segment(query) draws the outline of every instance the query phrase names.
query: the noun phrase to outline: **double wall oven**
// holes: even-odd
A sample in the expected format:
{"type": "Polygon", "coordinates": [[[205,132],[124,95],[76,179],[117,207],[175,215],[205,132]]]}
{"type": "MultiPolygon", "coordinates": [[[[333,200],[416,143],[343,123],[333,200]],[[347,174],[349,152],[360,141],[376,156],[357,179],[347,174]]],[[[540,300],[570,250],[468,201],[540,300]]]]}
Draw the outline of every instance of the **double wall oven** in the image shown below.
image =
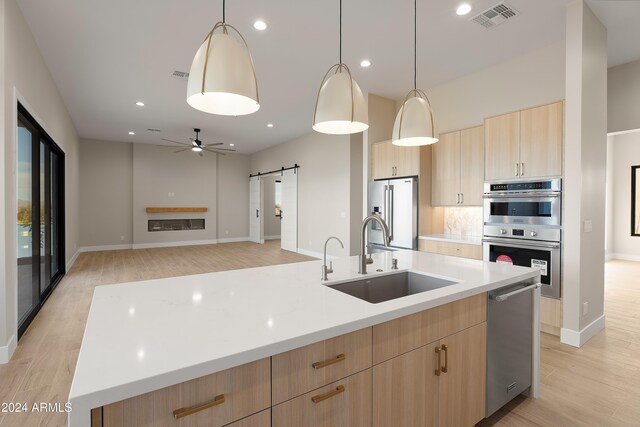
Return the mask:
{"type": "Polygon", "coordinates": [[[541,269],[542,295],[554,298],[561,298],[562,210],[562,182],[560,178],[536,181],[494,182],[484,183],[484,223],[483,256],[485,261],[507,263],[541,269]]]}

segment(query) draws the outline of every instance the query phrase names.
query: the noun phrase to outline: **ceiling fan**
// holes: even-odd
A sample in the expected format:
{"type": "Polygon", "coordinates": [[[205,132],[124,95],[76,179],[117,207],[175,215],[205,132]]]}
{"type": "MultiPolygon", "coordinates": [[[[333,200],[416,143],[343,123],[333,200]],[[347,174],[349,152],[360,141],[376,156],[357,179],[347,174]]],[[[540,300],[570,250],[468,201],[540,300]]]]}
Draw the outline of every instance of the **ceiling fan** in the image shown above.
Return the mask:
{"type": "Polygon", "coordinates": [[[189,150],[196,152],[201,156],[203,155],[202,151],[205,151],[218,154],[225,155],[224,151],[231,152],[235,152],[235,149],[221,148],[213,148],[224,144],[222,142],[203,145],[201,140],[199,138],[200,129],[194,127],[195,138],[188,138],[191,142],[190,144],[182,142],[162,138],[162,140],[173,143],[185,146],[187,148],[184,148],[174,152],[174,153],[178,153],[189,150]]]}

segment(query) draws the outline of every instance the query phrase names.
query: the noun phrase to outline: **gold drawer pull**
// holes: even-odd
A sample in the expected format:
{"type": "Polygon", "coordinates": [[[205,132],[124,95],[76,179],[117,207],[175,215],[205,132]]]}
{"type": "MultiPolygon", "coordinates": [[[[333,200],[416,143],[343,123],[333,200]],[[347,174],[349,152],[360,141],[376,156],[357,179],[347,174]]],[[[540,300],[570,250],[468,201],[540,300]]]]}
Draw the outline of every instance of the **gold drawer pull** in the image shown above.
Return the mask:
{"type": "Polygon", "coordinates": [[[439,377],[441,373],[440,369],[441,365],[441,349],[438,347],[435,348],[435,352],[437,355],[437,367],[435,371],[435,375],[439,377]]]}
{"type": "Polygon", "coordinates": [[[443,373],[447,373],[448,371],[448,349],[447,345],[442,345],[442,349],[444,353],[445,358],[444,365],[441,370],[443,373]]]}
{"type": "Polygon", "coordinates": [[[218,395],[212,400],[203,404],[190,407],[186,408],[181,408],[173,411],[174,418],[179,419],[207,409],[221,404],[225,402],[225,394],[220,394],[222,395],[218,395]]]}
{"type": "Polygon", "coordinates": [[[345,387],[342,385],[338,385],[335,390],[329,392],[323,395],[317,395],[312,397],[311,399],[314,403],[318,403],[325,400],[337,395],[345,391],[345,387]]]}
{"type": "Polygon", "coordinates": [[[343,353],[339,354],[335,358],[320,362],[316,362],[312,364],[313,369],[318,369],[323,368],[328,366],[345,360],[347,356],[343,353]]]}

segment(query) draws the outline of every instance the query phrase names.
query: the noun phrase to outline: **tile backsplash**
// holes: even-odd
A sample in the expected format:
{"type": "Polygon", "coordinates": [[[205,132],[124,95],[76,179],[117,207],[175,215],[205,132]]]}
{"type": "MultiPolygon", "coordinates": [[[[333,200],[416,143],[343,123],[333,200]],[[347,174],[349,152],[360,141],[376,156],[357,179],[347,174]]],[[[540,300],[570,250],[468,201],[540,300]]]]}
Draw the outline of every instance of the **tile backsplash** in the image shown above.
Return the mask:
{"type": "Polygon", "coordinates": [[[483,236],[483,207],[444,207],[444,233],[454,235],[462,235],[483,236]]]}

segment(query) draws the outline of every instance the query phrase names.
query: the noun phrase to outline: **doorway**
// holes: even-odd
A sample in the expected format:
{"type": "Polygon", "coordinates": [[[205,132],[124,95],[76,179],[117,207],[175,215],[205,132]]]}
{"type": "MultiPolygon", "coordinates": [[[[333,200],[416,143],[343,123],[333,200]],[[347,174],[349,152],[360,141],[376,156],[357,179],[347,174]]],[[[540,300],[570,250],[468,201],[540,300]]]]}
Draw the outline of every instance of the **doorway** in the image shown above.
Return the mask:
{"type": "Polygon", "coordinates": [[[17,247],[18,311],[18,338],[22,335],[65,272],[64,257],[64,153],[24,108],[19,104],[16,137],[17,169],[17,247]]]}
{"type": "Polygon", "coordinates": [[[250,241],[263,244],[265,240],[273,240],[280,239],[281,249],[297,253],[298,239],[298,207],[297,203],[298,195],[298,167],[250,177],[250,241]]]}

